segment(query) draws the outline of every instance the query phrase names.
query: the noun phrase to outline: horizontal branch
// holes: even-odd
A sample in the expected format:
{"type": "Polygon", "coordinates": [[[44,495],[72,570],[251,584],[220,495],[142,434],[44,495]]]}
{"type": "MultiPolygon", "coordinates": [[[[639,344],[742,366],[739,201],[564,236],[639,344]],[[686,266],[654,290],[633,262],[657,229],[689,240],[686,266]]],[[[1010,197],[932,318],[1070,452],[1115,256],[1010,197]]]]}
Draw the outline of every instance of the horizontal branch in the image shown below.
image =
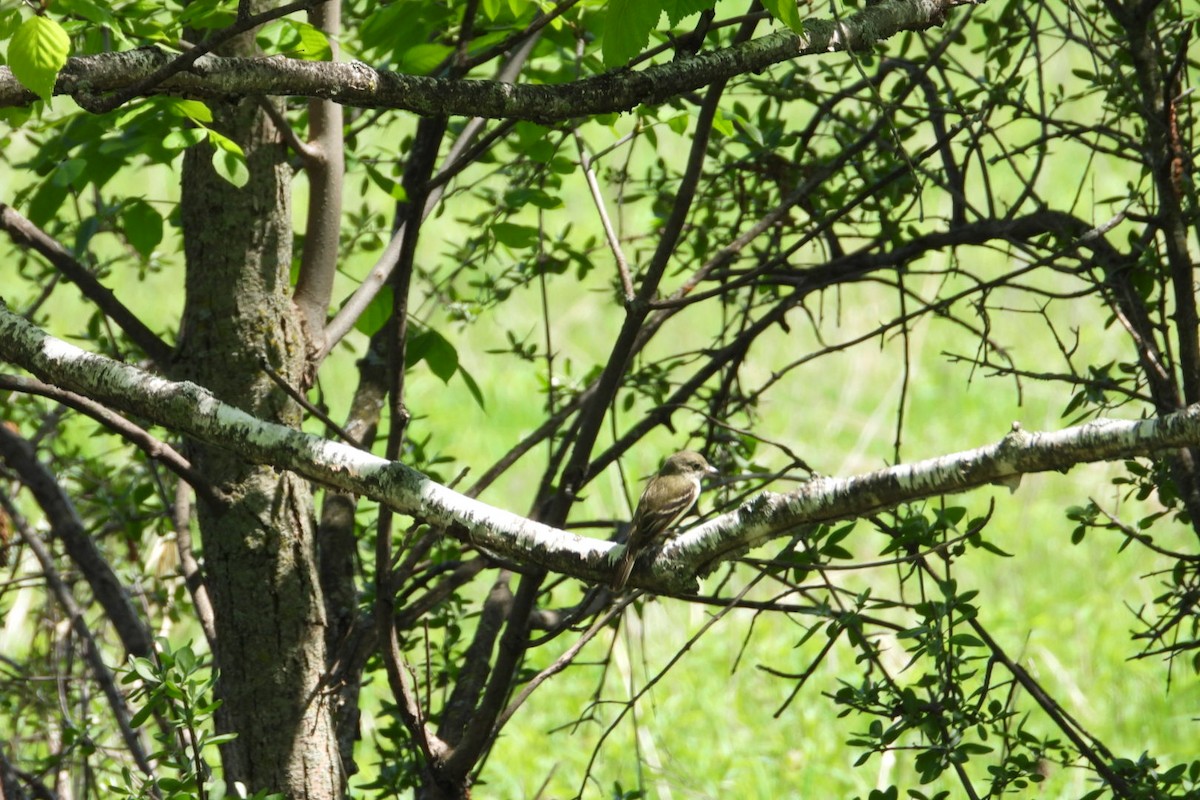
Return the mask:
{"type": "MultiPolygon", "coordinates": [[[[612,571],[606,557],[613,544],[550,527],[461,495],[406,466],[339,443],[258,419],[221,401],[195,383],[169,381],[119,362],[82,350],[45,333],[0,303],[0,357],[24,368],[44,380],[153,421],[169,429],[236,452],[248,460],[293,471],[319,483],[372,498],[414,518],[450,529],[467,541],[504,558],[594,582],[607,581],[612,571]]],[[[1054,432],[1025,432],[1017,427],[999,442],[972,450],[847,478],[818,477],[791,494],[762,493],[735,510],[690,531],[668,544],[647,570],[636,570],[631,583],[671,595],[694,590],[696,575],[745,550],[804,525],[862,516],[899,505],[996,483],[1014,487],[1024,473],[1067,470],[1076,464],[1149,455],[1168,448],[1200,445],[1200,403],[1171,415],[1141,421],[1101,420],[1054,432]]]]}
{"type": "Polygon", "coordinates": [[[686,577],[707,573],[717,564],[800,526],[863,517],[908,503],[993,485],[1008,486],[1014,493],[1025,474],[1054,471],[1062,473],[1079,464],[1147,456],[1165,450],[1194,445],[1200,440],[1200,403],[1167,416],[1132,421],[1103,418],[1058,431],[1038,432],[1023,430],[1017,422],[998,443],[846,478],[816,477],[791,494],[763,492],[732,511],[686,532],[664,547],[662,562],[686,577]]]}
{"type": "MultiPolygon", "coordinates": [[[[278,57],[258,59],[203,56],[183,70],[146,89],[146,94],[175,94],[204,99],[257,95],[330,99],[352,107],[403,109],[421,114],[518,119],[551,122],[589,115],[626,111],[642,104],[655,104],[725,79],[757,71],[800,56],[847,50],[862,50],[900,32],[926,29],[942,24],[948,9],[974,0],[893,0],[869,6],[839,21],[808,19],[803,36],[782,31],[748,42],[636,71],[620,70],[577,81],[551,85],[515,84],[497,81],[442,79],[378,70],[360,62],[317,62],[278,57]]],[[[70,59],[60,74],[54,94],[72,96],[84,107],[104,108],[104,93],[121,91],[156,74],[166,74],[178,56],[151,47],[70,59]]],[[[7,67],[0,67],[0,107],[31,104],[37,97],[20,84],[7,67]]]]}

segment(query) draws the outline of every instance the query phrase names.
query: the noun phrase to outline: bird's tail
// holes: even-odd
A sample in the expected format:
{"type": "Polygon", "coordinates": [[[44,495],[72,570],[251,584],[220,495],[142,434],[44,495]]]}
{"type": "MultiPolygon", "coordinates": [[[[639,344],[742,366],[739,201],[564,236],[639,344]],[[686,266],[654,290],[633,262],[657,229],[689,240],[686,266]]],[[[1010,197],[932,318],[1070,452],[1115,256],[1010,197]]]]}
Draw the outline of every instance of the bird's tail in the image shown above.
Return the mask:
{"type": "Polygon", "coordinates": [[[610,587],[613,592],[619,592],[623,590],[630,575],[637,555],[636,551],[628,550],[622,556],[616,567],[614,576],[611,582],[610,587]]]}

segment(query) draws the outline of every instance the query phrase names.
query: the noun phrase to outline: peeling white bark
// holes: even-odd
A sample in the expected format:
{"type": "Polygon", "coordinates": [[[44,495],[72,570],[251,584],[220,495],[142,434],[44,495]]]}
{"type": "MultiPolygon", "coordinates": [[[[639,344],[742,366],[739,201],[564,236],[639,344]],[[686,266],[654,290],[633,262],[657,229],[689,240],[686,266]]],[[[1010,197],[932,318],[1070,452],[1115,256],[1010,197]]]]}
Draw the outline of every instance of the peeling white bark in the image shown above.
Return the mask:
{"type": "MultiPolygon", "coordinates": [[[[452,529],[468,541],[516,563],[539,567],[595,582],[606,582],[612,569],[606,557],[613,544],[547,526],[459,494],[412,469],[349,446],[258,419],[221,401],[195,383],[170,381],[133,367],[80,349],[45,333],[0,303],[0,357],[55,385],[78,392],[122,411],[145,417],[172,431],[234,450],[248,460],[290,470],[322,484],[369,497],[412,517],[452,529]]],[[[1104,419],[1053,432],[1026,432],[1016,427],[998,442],[971,450],[846,478],[819,477],[790,494],[764,492],[739,507],[669,542],[647,573],[635,574],[633,583],[664,593],[683,593],[694,587],[697,573],[773,538],[786,536],[798,526],[862,516],[907,503],[996,483],[1011,486],[1025,473],[1066,470],[1077,464],[1150,455],[1160,450],[1200,445],[1200,404],[1168,416],[1136,421],[1104,419]]]]}

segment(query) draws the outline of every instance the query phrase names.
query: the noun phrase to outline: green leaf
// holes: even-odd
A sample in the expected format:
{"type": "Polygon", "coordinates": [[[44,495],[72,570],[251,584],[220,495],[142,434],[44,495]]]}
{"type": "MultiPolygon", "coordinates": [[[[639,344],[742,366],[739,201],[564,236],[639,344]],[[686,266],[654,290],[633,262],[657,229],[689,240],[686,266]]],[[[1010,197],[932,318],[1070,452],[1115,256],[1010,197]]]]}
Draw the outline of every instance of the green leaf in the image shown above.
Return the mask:
{"type": "Polygon", "coordinates": [[[965,647],[985,647],[985,643],[978,638],[970,634],[964,633],[960,633],[952,636],[949,642],[953,645],[965,647]]]}
{"type": "Polygon", "coordinates": [[[266,26],[257,33],[256,39],[267,51],[311,61],[327,61],[332,59],[332,49],[327,36],[321,30],[306,22],[290,19],[281,19],[266,26]]]}
{"type": "Polygon", "coordinates": [[[154,664],[149,659],[143,658],[131,658],[130,663],[131,670],[142,679],[149,682],[157,682],[158,676],[154,664]]]}
{"type": "Polygon", "coordinates": [[[386,176],[379,170],[375,167],[369,164],[365,164],[366,171],[371,181],[386,192],[390,197],[398,202],[404,202],[407,198],[407,193],[403,186],[398,182],[386,176]]]}
{"type": "Polygon", "coordinates": [[[166,104],[169,109],[178,114],[201,124],[211,123],[213,119],[212,113],[206,104],[199,100],[176,98],[159,98],[166,104]]]}
{"type": "Polygon", "coordinates": [[[117,21],[110,9],[90,0],[55,0],[55,10],[60,14],[78,16],[100,25],[117,26],[117,21]]]}
{"type": "Polygon", "coordinates": [[[1006,552],[996,545],[985,540],[980,539],[977,546],[988,552],[1001,557],[1012,558],[1013,554],[1006,552]]]}
{"type": "Polygon", "coordinates": [[[191,672],[196,666],[197,660],[189,642],[176,650],[175,651],[176,660],[181,669],[187,672],[191,672]]]}
{"type": "Polygon", "coordinates": [[[185,128],[172,131],[165,136],[162,141],[163,147],[170,151],[180,151],[197,144],[207,138],[208,134],[207,128],[185,128]]]}
{"type": "Polygon", "coordinates": [[[227,787],[224,780],[218,777],[211,777],[204,783],[208,788],[207,793],[209,800],[223,800],[227,795],[227,787]]]}
{"type": "Polygon", "coordinates": [[[427,39],[430,32],[423,23],[420,14],[414,14],[413,4],[405,2],[393,2],[377,8],[364,19],[359,29],[359,43],[363,54],[374,57],[386,54],[398,54],[389,58],[399,58],[408,48],[418,45],[427,39]]]}
{"type": "Polygon", "coordinates": [[[692,14],[711,9],[715,6],[715,0],[663,0],[662,5],[672,26],[676,25],[684,18],[692,14]]]}
{"type": "Polygon", "coordinates": [[[249,174],[244,157],[238,154],[220,149],[216,149],[213,153],[212,160],[213,166],[218,175],[237,188],[243,188],[249,181],[249,174]]]}
{"type": "Polygon", "coordinates": [[[237,143],[212,129],[208,129],[208,135],[209,141],[216,145],[212,158],[213,167],[220,176],[237,188],[242,188],[248,183],[249,177],[243,150],[237,143]]]}
{"type": "Polygon", "coordinates": [[[184,5],[184,11],[178,15],[176,22],[187,27],[210,29],[227,27],[237,20],[237,7],[236,0],[194,0],[184,5]]]}
{"type": "Polygon", "coordinates": [[[420,360],[426,361],[433,373],[444,382],[448,382],[458,369],[458,355],[453,345],[435,330],[426,328],[420,331],[410,338],[407,350],[407,365],[411,366],[420,360]]]}
{"type": "Polygon", "coordinates": [[[850,552],[840,546],[841,545],[827,545],[821,548],[820,553],[825,556],[831,559],[850,559],[854,557],[850,552]]]}
{"type": "Polygon", "coordinates": [[[10,40],[20,26],[23,17],[17,8],[4,8],[0,10],[0,41],[6,41],[10,40]]]}
{"type": "Polygon", "coordinates": [[[7,53],[7,60],[13,74],[25,87],[36,94],[49,104],[59,72],[65,64],[70,50],[70,41],[66,32],[56,21],[44,16],[34,16],[22,23],[10,41],[7,53]]]}
{"type": "Polygon", "coordinates": [[[131,497],[136,505],[143,505],[150,497],[154,495],[156,490],[154,485],[148,482],[134,487],[131,497]]]}
{"type": "Polygon", "coordinates": [[[154,710],[153,705],[147,704],[133,715],[129,722],[130,727],[135,729],[139,727],[150,717],[154,710]]]}
{"type": "Polygon", "coordinates": [[[604,24],[602,51],[604,64],[610,68],[623,65],[644,49],[648,43],[650,33],[657,25],[663,9],[662,0],[610,0],[604,24]]]}
{"type": "Polygon", "coordinates": [[[384,286],[371,301],[355,322],[355,328],[368,336],[372,336],[384,326],[393,311],[393,294],[390,286],[384,286]]]}
{"type": "Polygon", "coordinates": [[[438,67],[453,51],[452,47],[445,45],[433,43],[424,43],[407,48],[404,52],[400,64],[400,70],[406,73],[418,75],[428,74],[438,67]]]}
{"type": "Polygon", "coordinates": [[[495,223],[490,230],[498,242],[511,248],[518,249],[527,248],[536,244],[538,237],[538,230],[534,227],[509,223],[495,223]]]}
{"type": "Polygon", "coordinates": [[[68,187],[57,182],[52,177],[45,181],[38,188],[29,202],[27,216],[33,223],[39,226],[46,226],[60,208],[68,193],[68,187]]]}
{"type": "Polygon", "coordinates": [[[65,187],[80,186],[79,179],[86,172],[88,164],[83,158],[70,158],[59,162],[51,176],[50,180],[56,184],[65,187]]]}
{"type": "Polygon", "coordinates": [[[505,192],[505,204],[512,209],[517,209],[525,205],[529,204],[541,209],[550,210],[562,207],[563,203],[560,197],[554,196],[536,187],[521,187],[505,192]]]}
{"type": "Polygon", "coordinates": [[[732,122],[718,108],[713,121],[713,128],[724,136],[732,137],[735,131],[732,122]]]}
{"type": "Polygon", "coordinates": [[[221,150],[230,154],[244,157],[244,151],[238,144],[231,139],[210,129],[209,130],[209,140],[221,150]]]}
{"type": "Polygon", "coordinates": [[[471,374],[459,364],[458,369],[458,373],[466,385],[468,390],[479,406],[481,410],[486,411],[486,407],[482,393],[480,388],[471,374]]]}
{"type": "Polygon", "coordinates": [[[770,14],[785,25],[796,34],[803,35],[804,31],[803,24],[799,14],[798,5],[795,0],[763,0],[762,4],[770,14]]]}
{"type": "Polygon", "coordinates": [[[143,258],[148,259],[162,240],[163,232],[163,218],[149,203],[136,198],[124,207],[121,214],[122,223],[127,241],[143,258]]]}
{"type": "Polygon", "coordinates": [[[857,523],[851,522],[831,532],[826,540],[827,545],[834,544],[843,540],[855,529],[857,523]]]}
{"type": "Polygon", "coordinates": [[[294,27],[298,33],[300,44],[298,50],[301,57],[306,60],[323,61],[332,60],[332,49],[328,38],[324,32],[310,24],[295,20],[285,20],[294,27]]]}

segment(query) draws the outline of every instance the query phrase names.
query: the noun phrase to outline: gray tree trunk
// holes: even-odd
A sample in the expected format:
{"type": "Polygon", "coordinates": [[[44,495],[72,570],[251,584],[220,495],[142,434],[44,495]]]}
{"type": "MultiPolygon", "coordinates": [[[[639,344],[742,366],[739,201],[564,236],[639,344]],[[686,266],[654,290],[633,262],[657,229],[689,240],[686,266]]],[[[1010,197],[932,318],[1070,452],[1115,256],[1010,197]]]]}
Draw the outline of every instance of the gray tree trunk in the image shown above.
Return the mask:
{"type": "MultiPolygon", "coordinates": [[[[215,663],[220,672],[219,695],[224,703],[217,721],[222,730],[238,732],[238,737],[221,750],[227,782],[240,781],[250,790],[282,791],[288,798],[334,798],[342,796],[344,779],[328,697],[320,683],[326,665],[325,612],[316,568],[313,499],[304,479],[244,461],[234,452],[198,445],[192,449],[193,462],[216,489],[222,501],[198,506],[205,572],[214,607],[216,632],[215,663]]],[[[181,208],[187,267],[184,321],[177,354],[180,374],[210,389],[220,398],[262,418],[297,427],[301,412],[263,369],[264,364],[294,387],[300,384],[306,350],[298,317],[291,305],[289,279],[292,250],[290,171],[280,136],[255,99],[228,105],[212,104],[215,127],[244,148],[250,176],[244,188],[237,189],[215,172],[208,142],[192,148],[185,156],[181,208]]]]}

